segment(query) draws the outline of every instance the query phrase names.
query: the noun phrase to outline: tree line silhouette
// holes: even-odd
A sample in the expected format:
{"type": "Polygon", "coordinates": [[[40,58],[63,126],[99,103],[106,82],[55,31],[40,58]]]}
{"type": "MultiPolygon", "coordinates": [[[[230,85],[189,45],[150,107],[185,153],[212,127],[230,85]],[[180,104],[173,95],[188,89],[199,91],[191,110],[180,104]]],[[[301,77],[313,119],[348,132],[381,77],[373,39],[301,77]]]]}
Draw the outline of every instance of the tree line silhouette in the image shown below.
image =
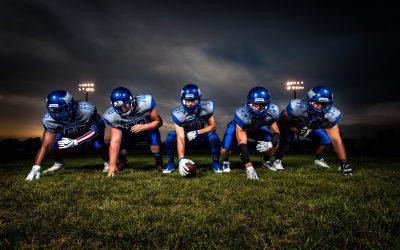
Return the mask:
{"type": "MultiPolygon", "coordinates": [[[[383,154],[394,155],[400,141],[400,134],[393,127],[392,128],[380,130],[375,137],[369,138],[364,136],[357,139],[351,138],[343,138],[346,149],[349,153],[362,154],[383,154]]],[[[4,156],[11,155],[35,153],[40,148],[41,142],[41,137],[33,137],[25,140],[19,140],[15,138],[8,138],[0,141],[0,151],[4,156]]],[[[313,142],[309,140],[299,140],[301,141],[294,140],[291,150],[296,151],[313,150],[314,146],[313,142]]],[[[144,143],[140,143],[137,145],[132,145],[130,149],[147,150],[148,146],[144,143]]],[[[93,151],[89,145],[83,145],[83,150],[88,153],[93,151]]],[[[82,151],[82,147],[78,147],[71,150],[77,152],[82,151]]],[[[249,148],[255,142],[249,142],[249,148]]],[[[195,144],[192,148],[199,149],[195,144]]]]}

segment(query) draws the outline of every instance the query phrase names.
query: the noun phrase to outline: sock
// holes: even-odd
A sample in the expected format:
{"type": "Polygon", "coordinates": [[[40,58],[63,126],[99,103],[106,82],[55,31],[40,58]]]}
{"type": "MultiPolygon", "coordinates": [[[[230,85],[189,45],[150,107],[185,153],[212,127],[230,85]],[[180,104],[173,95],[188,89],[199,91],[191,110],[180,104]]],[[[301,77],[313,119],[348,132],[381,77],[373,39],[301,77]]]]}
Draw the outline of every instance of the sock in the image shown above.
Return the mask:
{"type": "Polygon", "coordinates": [[[63,164],[63,158],[61,157],[56,157],[53,159],[54,163],[59,163],[63,164]]]}
{"type": "Polygon", "coordinates": [[[283,155],[278,153],[275,155],[275,159],[277,160],[281,160],[283,157],[283,155]]]}
{"type": "Polygon", "coordinates": [[[173,156],[168,155],[167,158],[168,163],[174,163],[174,156],[172,155],[173,156]]]}
{"type": "Polygon", "coordinates": [[[212,155],[212,159],[213,163],[215,163],[219,164],[219,157],[214,155],[212,155]]]}
{"type": "Polygon", "coordinates": [[[157,152],[159,153],[152,153],[153,156],[156,162],[156,164],[162,165],[163,161],[162,160],[162,156],[161,152],[157,152]]]}
{"type": "Polygon", "coordinates": [[[270,156],[264,155],[263,157],[263,161],[270,161],[270,156]]]}

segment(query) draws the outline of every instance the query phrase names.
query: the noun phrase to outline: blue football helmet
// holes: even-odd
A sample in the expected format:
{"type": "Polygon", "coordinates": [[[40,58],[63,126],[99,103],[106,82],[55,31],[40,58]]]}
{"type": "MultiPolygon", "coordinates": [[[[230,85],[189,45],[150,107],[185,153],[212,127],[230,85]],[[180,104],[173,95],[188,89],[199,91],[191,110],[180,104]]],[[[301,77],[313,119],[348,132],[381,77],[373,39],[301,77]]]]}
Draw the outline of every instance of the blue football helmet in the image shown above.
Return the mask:
{"type": "Polygon", "coordinates": [[[332,107],[333,103],[333,94],[330,88],[323,86],[317,86],[312,89],[308,92],[308,96],[307,100],[308,104],[308,110],[316,114],[324,114],[332,107]],[[315,103],[320,104],[318,105],[314,105],[315,103]]]}
{"type": "Polygon", "coordinates": [[[270,99],[270,95],[268,91],[268,90],[263,87],[253,87],[249,92],[247,98],[247,104],[246,106],[248,111],[255,117],[261,117],[266,115],[268,110],[269,104],[271,103],[270,99]],[[253,108],[253,104],[255,104],[260,105],[260,109],[257,110],[253,108]]]}
{"type": "Polygon", "coordinates": [[[135,108],[135,98],[134,96],[127,88],[123,87],[118,87],[113,90],[110,97],[111,103],[112,106],[115,111],[116,112],[122,116],[128,116],[135,108]]]}
{"type": "Polygon", "coordinates": [[[47,109],[49,114],[54,120],[62,122],[66,122],[71,121],[73,116],[74,110],[74,100],[72,96],[69,92],[62,90],[56,90],[49,93],[46,99],[47,109]]]}
{"type": "Polygon", "coordinates": [[[193,114],[200,105],[201,99],[201,91],[196,85],[192,84],[186,84],[181,91],[181,100],[182,104],[187,111],[191,114],[193,114]],[[187,100],[193,100],[196,102],[193,104],[189,104],[185,101],[187,100]]]}

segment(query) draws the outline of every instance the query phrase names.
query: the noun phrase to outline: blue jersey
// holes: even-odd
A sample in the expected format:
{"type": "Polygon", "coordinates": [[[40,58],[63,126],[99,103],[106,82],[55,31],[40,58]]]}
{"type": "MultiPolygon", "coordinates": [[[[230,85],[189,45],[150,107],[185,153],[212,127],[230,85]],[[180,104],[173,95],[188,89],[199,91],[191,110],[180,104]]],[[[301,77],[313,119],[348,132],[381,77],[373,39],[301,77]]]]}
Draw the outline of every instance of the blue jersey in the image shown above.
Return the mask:
{"type": "Polygon", "coordinates": [[[331,128],[337,124],[338,124],[340,118],[342,113],[339,110],[332,106],[326,113],[322,115],[318,115],[308,111],[308,102],[304,99],[294,99],[289,102],[286,109],[288,115],[290,119],[290,125],[299,128],[306,126],[311,129],[326,128],[331,128]]]}
{"type": "Polygon", "coordinates": [[[200,101],[199,109],[196,115],[189,114],[186,110],[183,105],[176,108],[171,112],[172,121],[177,125],[183,127],[186,132],[197,130],[206,127],[208,121],[214,112],[214,105],[212,101],[207,99],[204,99],[200,101]]]}
{"type": "Polygon", "coordinates": [[[127,116],[122,116],[119,114],[111,107],[107,109],[103,116],[104,121],[110,126],[122,130],[130,130],[131,127],[137,124],[146,124],[150,122],[149,117],[155,106],[155,102],[151,95],[140,95],[135,98],[135,107],[133,111],[127,116]]]}
{"type": "Polygon", "coordinates": [[[87,102],[81,101],[75,101],[74,103],[73,120],[65,122],[56,121],[50,116],[48,112],[43,116],[42,123],[45,130],[51,132],[56,133],[60,133],[67,136],[81,135],[91,131],[98,133],[97,120],[101,119],[99,115],[97,114],[97,110],[95,106],[87,102]]]}
{"type": "Polygon", "coordinates": [[[279,111],[278,107],[274,104],[270,104],[266,113],[265,116],[259,117],[254,117],[249,111],[246,106],[239,107],[235,112],[234,117],[234,122],[245,131],[254,131],[258,129],[263,126],[270,125],[278,119],[279,115],[279,111]]]}

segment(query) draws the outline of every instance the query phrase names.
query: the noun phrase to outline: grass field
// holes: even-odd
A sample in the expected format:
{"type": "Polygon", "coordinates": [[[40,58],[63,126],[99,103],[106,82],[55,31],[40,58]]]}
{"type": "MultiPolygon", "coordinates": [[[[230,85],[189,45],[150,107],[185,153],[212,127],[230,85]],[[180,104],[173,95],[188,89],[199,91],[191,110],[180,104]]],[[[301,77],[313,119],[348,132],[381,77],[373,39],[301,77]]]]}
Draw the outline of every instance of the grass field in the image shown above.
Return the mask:
{"type": "MultiPolygon", "coordinates": [[[[356,172],[352,177],[342,176],[335,167],[327,170],[313,167],[311,155],[294,155],[284,158],[287,169],[284,173],[271,172],[256,166],[260,181],[247,181],[245,173],[237,157],[233,157],[233,172],[219,175],[213,173],[209,167],[210,157],[189,155],[199,166],[198,178],[183,179],[176,170],[170,175],[157,174],[152,168],[153,161],[150,155],[130,155],[130,168],[124,170],[117,178],[107,178],[101,171],[101,160],[96,156],[76,157],[70,156],[65,159],[67,166],[63,171],[44,175],[38,181],[28,182],[24,180],[32,167],[33,157],[10,161],[2,160],[0,170],[0,249],[17,248],[115,248],[142,249],[168,248],[199,249],[327,249],[400,249],[400,179],[399,158],[377,157],[353,157],[351,163],[356,172]]],[[[337,161],[333,155],[326,159],[332,163],[337,161]]],[[[51,162],[47,161],[43,168],[49,167],[51,162]]]]}

